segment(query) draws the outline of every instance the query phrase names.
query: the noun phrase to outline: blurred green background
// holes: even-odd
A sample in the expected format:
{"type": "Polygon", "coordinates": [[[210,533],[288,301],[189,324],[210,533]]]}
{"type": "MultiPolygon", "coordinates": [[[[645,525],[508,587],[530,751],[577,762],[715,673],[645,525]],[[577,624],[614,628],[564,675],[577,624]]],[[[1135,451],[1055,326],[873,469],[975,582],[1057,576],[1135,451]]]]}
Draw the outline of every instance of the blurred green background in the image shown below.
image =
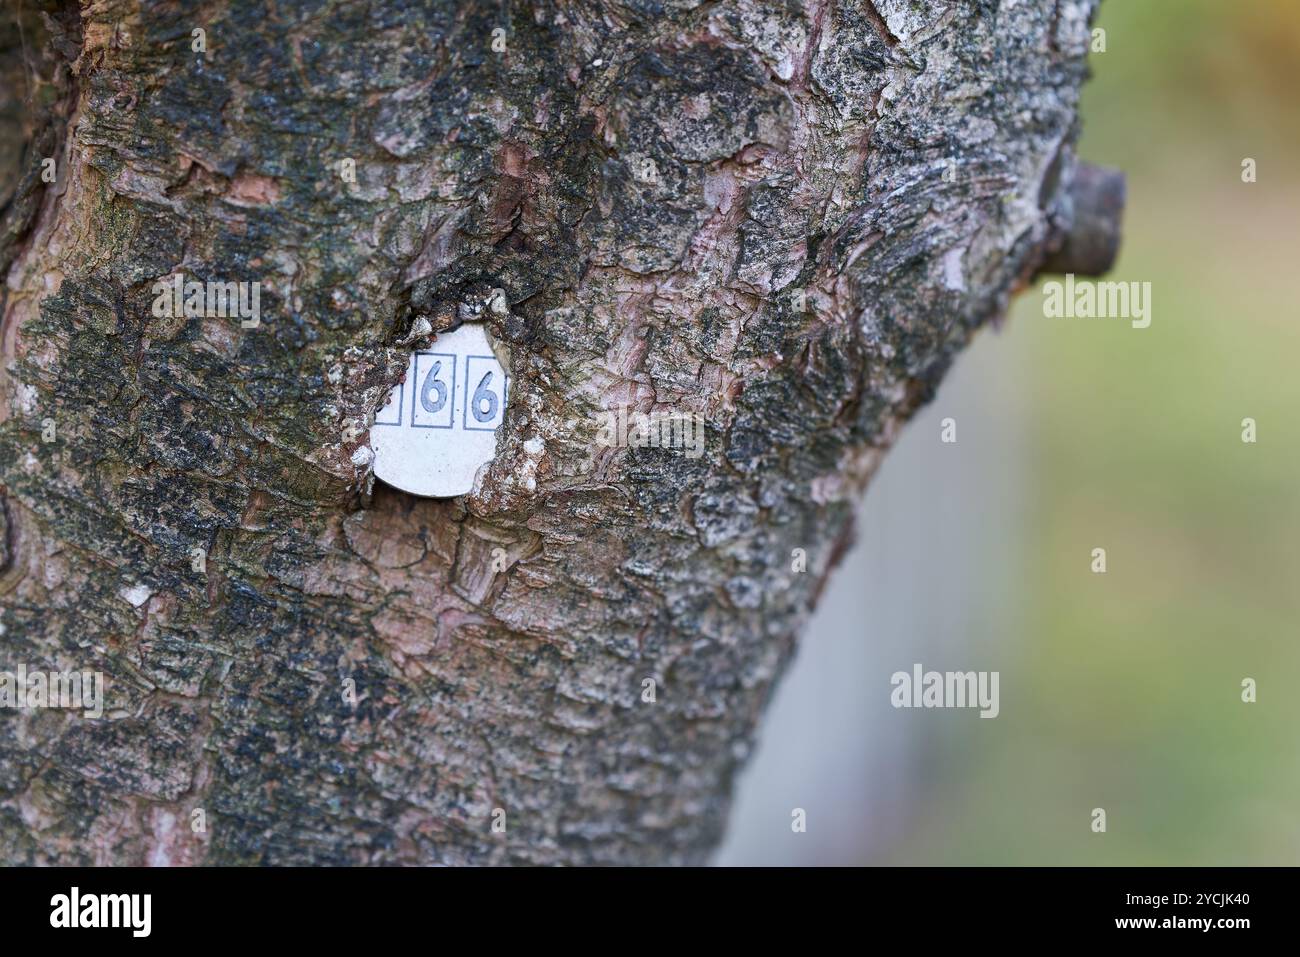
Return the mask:
{"type": "Polygon", "coordinates": [[[746,773],[721,863],[1295,865],[1300,859],[1300,306],[1292,288],[1300,268],[1300,6],[1294,0],[1106,0],[1096,25],[1107,32],[1083,100],[1082,158],[1126,170],[1129,185],[1122,256],[1110,278],[1152,283],[1153,320],[1146,330],[1118,320],[1046,320],[1039,287],[1022,294],[1001,333],[983,333],[923,417],[912,424],[869,493],[858,555],[833,588],[866,588],[919,548],[912,577],[934,575],[920,594],[899,598],[910,577],[854,606],[841,591],[820,631],[848,628],[843,638],[811,633],[770,718],[755,766],[746,773]],[[915,661],[940,669],[1001,670],[1001,716],[991,722],[952,712],[891,712],[882,704],[888,674],[915,661]],[[959,418],[959,458],[943,461],[935,422],[949,413],[959,418]],[[834,673],[854,671],[868,704],[853,712],[834,673]],[[788,834],[793,806],[808,808],[809,835],[788,834]],[[832,753],[824,763],[800,756],[820,738],[832,753]],[[1107,548],[1107,574],[1090,571],[1092,548],[1107,548]],[[826,745],[827,728],[848,726],[859,736],[826,745]],[[1093,807],[1107,810],[1107,834],[1089,830],[1093,807]],[[1245,416],[1258,422],[1257,444],[1240,441],[1245,416]],[[1258,702],[1240,701],[1245,676],[1258,682],[1258,702]],[[1242,160],[1257,160],[1257,183],[1242,183],[1242,160]],[[936,494],[950,506],[943,520],[929,524],[936,494]],[[915,498],[903,487],[925,474],[930,487],[915,498]],[[925,603],[946,601],[961,610],[940,616],[925,603]],[[962,517],[987,505],[982,522],[962,517]],[[982,565],[975,581],[953,581],[982,565]]]}
{"type": "Polygon", "coordinates": [[[1026,575],[1014,598],[1025,602],[1017,654],[1004,672],[1001,734],[954,735],[947,750],[960,779],[936,782],[945,797],[889,857],[899,863],[1294,864],[1300,861],[1300,397],[1300,303],[1294,290],[1300,258],[1300,7],[1294,0],[1107,0],[1095,25],[1105,30],[1107,50],[1091,57],[1094,76],[1083,95],[1081,157],[1126,170],[1129,186],[1122,254],[1112,279],[1152,282],[1153,324],[1141,331],[1121,322],[1044,320],[1037,289],[1018,300],[1007,334],[1025,340],[1018,354],[1030,405],[1026,575]],[[1097,837],[1085,825],[1092,806],[1108,808],[1108,835],[1097,837]],[[1258,682],[1258,702],[1242,704],[1239,681],[1248,675],[1258,682]],[[1249,415],[1259,423],[1256,445],[1241,442],[1241,420],[1249,415]],[[1091,573],[1090,551],[1107,547],[1108,573],[1091,573]],[[1257,161],[1257,183],[1242,183],[1241,164],[1247,156],[1257,161]],[[1027,698],[1008,710],[1005,690],[1019,687],[1027,698]]]}

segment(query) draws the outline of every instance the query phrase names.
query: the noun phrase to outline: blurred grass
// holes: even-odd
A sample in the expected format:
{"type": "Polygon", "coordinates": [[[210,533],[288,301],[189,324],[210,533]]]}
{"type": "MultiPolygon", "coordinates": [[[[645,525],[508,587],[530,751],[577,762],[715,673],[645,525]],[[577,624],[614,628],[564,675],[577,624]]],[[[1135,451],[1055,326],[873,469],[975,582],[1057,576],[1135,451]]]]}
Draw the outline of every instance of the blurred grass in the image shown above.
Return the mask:
{"type": "Polygon", "coordinates": [[[930,802],[891,859],[896,863],[1003,864],[1294,864],[1300,861],[1300,503],[1300,309],[1291,287],[1300,257],[1300,4],[1287,0],[1106,0],[1097,25],[1107,30],[1107,52],[1092,55],[1094,78],[1083,99],[1083,157],[1125,169],[1130,181],[1123,254],[1111,278],[1153,283],[1153,322],[1143,331],[1118,320],[1048,320],[1037,289],[1021,297],[1003,337],[1015,341],[1030,425],[1023,579],[1004,599],[1022,606],[1025,633],[1011,637],[997,721],[952,722],[936,756],[930,802]],[[1088,828],[1092,807],[1106,808],[1108,832],[1097,836],[1088,828]],[[1258,681],[1258,703],[1240,702],[1240,681],[1249,675],[1258,681]],[[1091,549],[1107,548],[1108,574],[1090,573],[1091,549]],[[1241,443],[1241,419],[1257,419],[1258,444],[1241,443]],[[1258,183],[1241,183],[1242,158],[1258,161],[1258,183]]]}

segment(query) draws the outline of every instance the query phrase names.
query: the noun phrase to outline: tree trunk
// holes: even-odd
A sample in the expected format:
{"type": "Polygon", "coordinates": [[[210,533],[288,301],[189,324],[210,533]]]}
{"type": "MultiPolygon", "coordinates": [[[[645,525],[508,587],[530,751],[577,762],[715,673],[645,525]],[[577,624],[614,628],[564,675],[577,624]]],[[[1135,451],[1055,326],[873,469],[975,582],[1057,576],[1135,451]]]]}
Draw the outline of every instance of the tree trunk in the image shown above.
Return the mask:
{"type": "Polygon", "coordinates": [[[1071,228],[1076,117],[1094,0],[553,0],[533,5],[442,0],[332,4],[21,2],[0,32],[2,115],[0,262],[6,281],[0,349],[0,668],[100,670],[107,684],[103,717],[56,709],[0,711],[0,859],[7,863],[674,863],[703,861],[724,827],[732,778],[750,750],[763,707],[850,532],[853,502],[908,416],[930,397],[957,352],[1061,244],[1071,228]],[[507,351],[512,390],[495,460],[468,496],[422,500],[374,482],[366,452],[370,425],[416,346],[467,319],[485,322],[507,351]],[[701,458],[673,448],[605,448],[594,441],[606,409],[700,414],[708,424],[701,458]],[[261,320],[155,315],[155,282],[261,282],[261,320]]]}

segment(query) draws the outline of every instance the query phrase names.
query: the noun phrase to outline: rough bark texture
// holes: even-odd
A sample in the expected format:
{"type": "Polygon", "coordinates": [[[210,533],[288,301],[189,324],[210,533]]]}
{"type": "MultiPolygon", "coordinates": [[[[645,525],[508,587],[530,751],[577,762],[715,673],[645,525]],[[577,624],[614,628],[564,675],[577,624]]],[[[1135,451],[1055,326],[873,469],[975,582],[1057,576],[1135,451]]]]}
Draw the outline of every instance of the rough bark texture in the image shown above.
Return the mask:
{"type": "Polygon", "coordinates": [[[750,750],[761,711],[851,527],[853,501],[908,415],[929,397],[957,352],[1044,260],[1071,215],[1068,195],[1092,0],[560,0],[532,5],[444,0],[24,3],[2,27],[0,122],[9,131],[0,155],[0,261],[6,277],[0,379],[0,667],[101,669],[109,684],[102,720],[56,710],[0,712],[0,859],[6,863],[671,863],[703,861],[724,827],[732,776],[750,750]],[[441,330],[467,316],[484,318],[509,348],[513,392],[496,459],[472,496],[425,501],[373,484],[353,456],[424,325],[441,330]],[[593,449],[597,412],[620,405],[703,413],[709,425],[702,459],[663,449],[593,449]],[[232,318],[156,319],[151,284],[180,270],[189,278],[263,282],[262,326],[245,330],[232,318]],[[496,287],[506,290],[507,315],[483,307],[496,287]],[[57,157],[57,182],[39,180],[44,156],[57,157]],[[206,30],[207,54],[191,52],[193,29],[206,30]],[[207,550],[206,571],[192,571],[193,547],[207,550]],[[807,572],[794,571],[792,549],[807,550],[807,572]],[[505,810],[506,833],[492,831],[493,808],[505,810]]]}

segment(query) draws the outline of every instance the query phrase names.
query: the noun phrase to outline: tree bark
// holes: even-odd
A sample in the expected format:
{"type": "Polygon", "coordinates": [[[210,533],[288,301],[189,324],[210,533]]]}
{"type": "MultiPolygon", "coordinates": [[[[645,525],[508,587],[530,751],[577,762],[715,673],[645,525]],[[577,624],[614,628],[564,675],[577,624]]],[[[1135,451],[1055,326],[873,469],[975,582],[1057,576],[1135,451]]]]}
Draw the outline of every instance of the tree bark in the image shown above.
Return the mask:
{"type": "Polygon", "coordinates": [[[1094,0],[556,0],[535,4],[419,0],[337,4],[21,2],[3,27],[0,121],[20,139],[0,153],[0,266],[5,277],[0,377],[0,666],[103,671],[108,699],[100,720],[56,709],[0,712],[0,859],[7,863],[676,863],[704,861],[724,827],[732,778],[750,750],[763,707],[851,530],[853,503],[907,417],[930,397],[958,351],[1061,244],[1071,227],[1076,115],[1094,0]],[[374,414],[404,375],[408,351],[467,318],[486,322],[507,350],[512,392],[495,459],[470,496],[421,500],[373,482],[364,452],[374,414]],[[261,281],[261,326],[243,329],[237,319],[155,317],[153,284],[179,273],[198,280],[261,281]],[[594,445],[602,413],[619,406],[702,414],[708,426],[704,453],[594,445]],[[498,287],[508,308],[484,308],[498,287]]]}

